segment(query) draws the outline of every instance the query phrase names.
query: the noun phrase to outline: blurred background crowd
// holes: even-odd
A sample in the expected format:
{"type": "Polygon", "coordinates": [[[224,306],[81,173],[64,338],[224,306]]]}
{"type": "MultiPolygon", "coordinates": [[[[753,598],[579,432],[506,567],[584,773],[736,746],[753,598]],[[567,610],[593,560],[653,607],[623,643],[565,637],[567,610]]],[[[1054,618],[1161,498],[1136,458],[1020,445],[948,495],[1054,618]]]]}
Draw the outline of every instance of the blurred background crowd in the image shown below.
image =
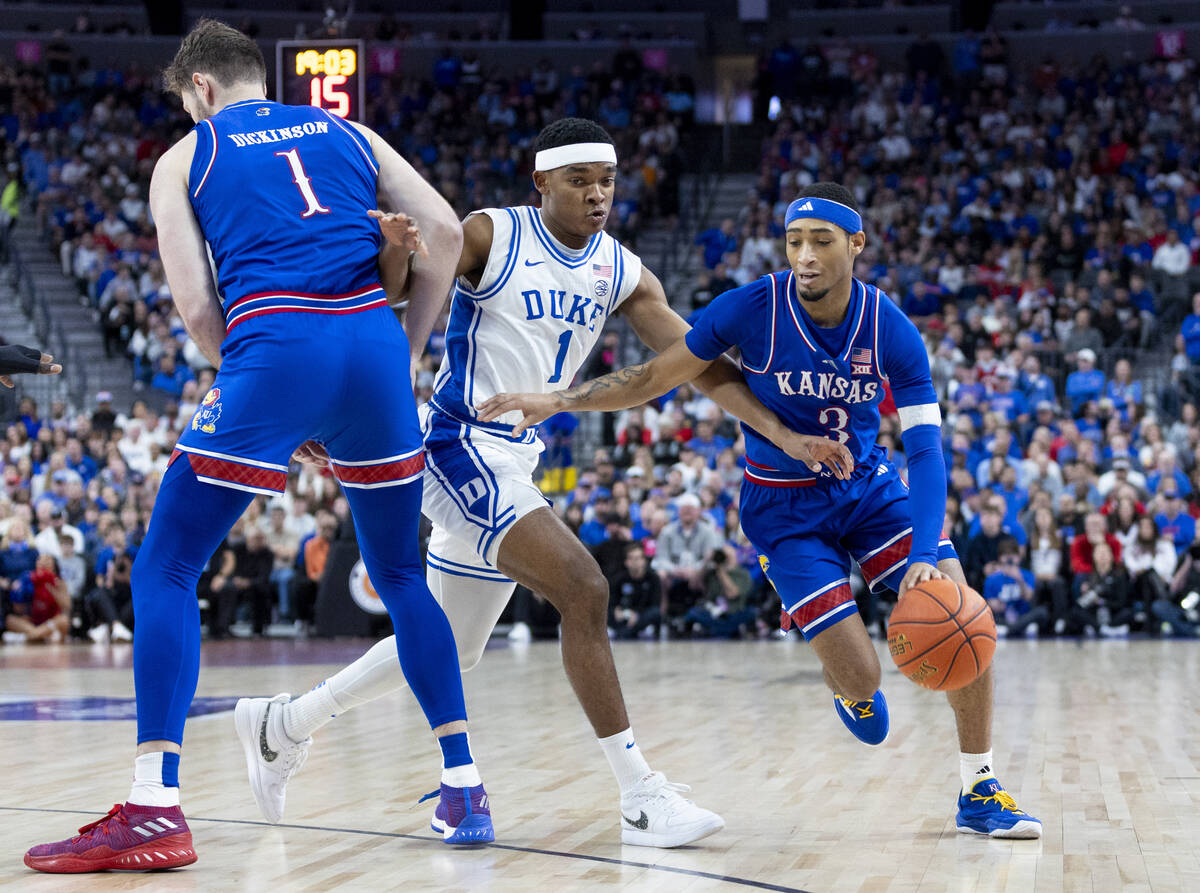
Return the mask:
{"type": "MultiPolygon", "coordinates": [[[[685,317],[701,311],[716,295],[783,266],[782,211],[799,189],[819,179],[843,182],[858,196],[869,237],[856,274],[886,290],[923,332],[943,413],[950,493],[944,529],[1008,635],[1194,635],[1199,616],[1200,388],[1200,98],[1193,61],[1185,56],[1012,66],[1004,37],[965,32],[950,49],[918,36],[900,65],[883,63],[868,49],[834,37],[801,49],[784,40],[759,58],[750,102],[763,138],[755,172],[729,213],[686,229],[678,218],[687,144],[695,124],[696,90],[687,74],[645,66],[639,53],[623,45],[608,63],[584,66],[546,58],[529,69],[486,66],[470,51],[444,50],[425,78],[370,76],[366,119],[463,213],[476,208],[533,202],[530,142],[545,123],[570,114],[595,118],[613,134],[622,161],[610,231],[634,249],[652,224],[693,251],[670,299],[685,317]]],[[[51,46],[39,66],[0,62],[0,220],[7,228],[25,213],[91,315],[109,356],[127,357],[138,399],[125,406],[98,392],[89,411],[22,400],[0,447],[0,589],[8,639],[127,638],[132,627],[128,568],[144,534],[158,479],[211,382],[212,371],[184,330],[163,277],[146,194],[155,159],[191,125],[144,68],[103,69],[51,46]]],[[[651,404],[606,418],[585,438],[579,419],[559,415],[543,425],[542,487],[573,531],[593,550],[610,582],[613,636],[778,636],[779,606],[737,521],[744,446],[733,419],[685,385],[651,404]]],[[[331,543],[352,536],[344,498],[327,472],[296,464],[281,499],[257,499],[212,561],[200,591],[209,636],[295,632],[309,622],[331,543]]],[[[554,630],[553,610],[520,591],[513,607],[514,637],[554,630]]],[[[619,329],[607,334],[583,373],[589,377],[624,364],[627,335],[619,329]]],[[[854,581],[868,628],[882,630],[889,604],[854,581]]],[[[427,397],[443,344],[435,331],[418,379],[419,398],[427,397]]],[[[904,465],[895,410],[885,401],[880,439],[904,465]]]]}

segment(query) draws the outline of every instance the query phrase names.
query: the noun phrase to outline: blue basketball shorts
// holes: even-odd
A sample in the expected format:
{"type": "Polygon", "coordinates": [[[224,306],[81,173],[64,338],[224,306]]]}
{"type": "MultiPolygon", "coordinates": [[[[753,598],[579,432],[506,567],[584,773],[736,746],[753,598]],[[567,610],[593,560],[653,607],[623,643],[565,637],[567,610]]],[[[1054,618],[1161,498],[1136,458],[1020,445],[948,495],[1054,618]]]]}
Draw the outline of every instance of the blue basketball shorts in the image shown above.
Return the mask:
{"type": "Polygon", "coordinates": [[[290,457],[298,446],[310,439],[323,443],[330,456],[334,475],[344,487],[374,489],[419,481],[425,465],[420,428],[410,383],[408,342],[391,309],[382,307],[342,316],[295,313],[268,315],[248,320],[238,326],[223,346],[222,365],[213,384],[180,437],[170,461],[188,461],[199,481],[270,496],[284,492],[290,457]]]}
{"type": "MultiPolygon", "coordinates": [[[[797,626],[807,641],[857,612],[849,581],[850,560],[857,562],[871,591],[885,587],[897,591],[904,574],[911,546],[912,528],[907,485],[882,448],[877,446],[847,482],[825,477],[800,481],[775,481],[770,485],[746,479],[741,487],[741,528],[759,553],[761,566],[782,600],[781,628],[797,626]]],[[[958,557],[949,539],[940,540],[937,561],[958,557]]]]}

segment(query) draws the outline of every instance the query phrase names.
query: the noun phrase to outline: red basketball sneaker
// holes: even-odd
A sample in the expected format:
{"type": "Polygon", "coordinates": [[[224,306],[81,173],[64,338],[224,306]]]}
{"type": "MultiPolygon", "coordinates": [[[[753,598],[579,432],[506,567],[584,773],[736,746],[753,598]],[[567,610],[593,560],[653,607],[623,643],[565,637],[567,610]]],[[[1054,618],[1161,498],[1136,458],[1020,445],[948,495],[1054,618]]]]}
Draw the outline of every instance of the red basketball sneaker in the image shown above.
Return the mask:
{"type": "Polygon", "coordinates": [[[29,868],[48,873],[77,873],[110,870],[149,871],[185,866],[197,860],[190,832],[180,807],[152,807],[127,803],[114,805],[105,817],[79,828],[79,835],[62,841],[34,846],[25,854],[24,861],[29,868]]]}

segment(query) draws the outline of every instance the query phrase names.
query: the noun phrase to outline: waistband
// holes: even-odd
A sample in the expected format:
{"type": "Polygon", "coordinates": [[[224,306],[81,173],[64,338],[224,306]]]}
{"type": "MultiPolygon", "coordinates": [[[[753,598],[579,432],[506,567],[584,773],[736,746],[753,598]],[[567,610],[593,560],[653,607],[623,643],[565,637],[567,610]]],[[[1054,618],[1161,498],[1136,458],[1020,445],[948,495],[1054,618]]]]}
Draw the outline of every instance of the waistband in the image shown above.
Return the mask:
{"type": "Polygon", "coordinates": [[[295,312],[334,315],[345,315],[387,306],[387,297],[380,283],[374,283],[348,293],[332,295],[279,291],[252,294],[239,298],[226,308],[227,334],[241,323],[251,318],[273,314],[295,312]]]}
{"type": "Polygon", "coordinates": [[[808,487],[815,486],[818,482],[817,476],[810,473],[802,474],[774,469],[747,459],[747,466],[744,472],[744,479],[751,483],[771,487],[808,487]]]}
{"type": "Polygon", "coordinates": [[[460,413],[448,408],[433,395],[428,400],[431,410],[458,424],[482,431],[513,443],[526,444],[533,444],[537,439],[536,427],[530,427],[520,436],[514,437],[512,433],[513,426],[481,421],[469,418],[460,413]]]}

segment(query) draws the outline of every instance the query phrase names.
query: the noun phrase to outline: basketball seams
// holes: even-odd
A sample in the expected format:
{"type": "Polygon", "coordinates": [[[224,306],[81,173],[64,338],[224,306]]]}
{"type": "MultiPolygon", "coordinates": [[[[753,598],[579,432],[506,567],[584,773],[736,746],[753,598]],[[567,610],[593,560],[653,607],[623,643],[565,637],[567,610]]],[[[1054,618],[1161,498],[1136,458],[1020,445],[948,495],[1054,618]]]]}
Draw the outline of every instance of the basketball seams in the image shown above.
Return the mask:
{"type": "MultiPolygon", "coordinates": [[[[967,592],[962,585],[955,581],[946,581],[953,584],[957,603],[953,612],[943,599],[949,600],[949,592],[935,593],[921,586],[913,587],[909,592],[919,592],[928,600],[937,605],[946,616],[938,619],[897,619],[894,625],[889,622],[889,634],[903,634],[906,623],[916,628],[941,626],[950,622],[952,627],[945,635],[902,662],[896,662],[897,667],[907,676],[910,669],[917,665],[931,653],[943,647],[961,633],[961,639],[946,660],[945,668],[938,674],[939,682],[934,686],[922,685],[933,690],[948,691],[957,689],[946,686],[953,679],[958,660],[963,657],[964,648],[969,650],[974,666],[974,672],[970,674],[971,682],[983,672],[985,665],[973,639],[981,637],[990,641],[994,652],[996,636],[988,631],[968,631],[991,609],[984,601],[969,618],[961,620],[959,616],[966,608],[967,592]]],[[[916,613],[930,612],[925,602],[917,602],[914,606],[916,613]]],[[[964,687],[968,682],[955,688],[964,687]]]]}

